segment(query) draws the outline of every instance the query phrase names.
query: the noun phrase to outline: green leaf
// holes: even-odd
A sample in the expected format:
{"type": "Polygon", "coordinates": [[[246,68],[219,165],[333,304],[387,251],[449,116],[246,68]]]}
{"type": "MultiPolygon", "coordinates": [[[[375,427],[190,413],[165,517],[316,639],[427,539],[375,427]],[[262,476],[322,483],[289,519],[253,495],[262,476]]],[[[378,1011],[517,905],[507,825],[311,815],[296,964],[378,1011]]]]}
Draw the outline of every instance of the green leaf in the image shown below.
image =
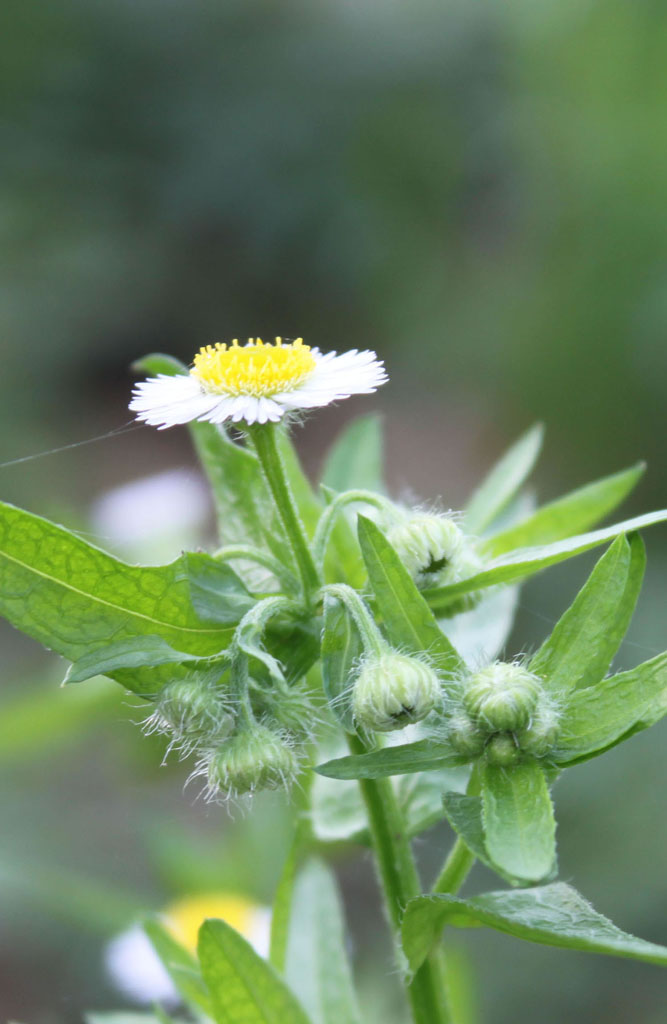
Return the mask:
{"type": "Polygon", "coordinates": [[[510,582],[530,576],[550,566],[561,562],[614,539],[621,534],[636,531],[667,520],[667,510],[661,510],[630,519],[608,527],[562,540],[552,544],[530,548],[523,548],[494,559],[480,572],[469,578],[448,586],[424,591],[424,597],[434,611],[447,608],[453,598],[493,585],[510,582]]]}
{"type": "Polygon", "coordinates": [[[389,639],[397,647],[416,653],[426,653],[437,668],[448,673],[463,668],[462,660],[450,642],[441,631],[432,613],[408,572],[393,548],[376,525],[370,520],[360,515],[358,519],[359,541],[380,614],[384,622],[389,639]]]}
{"type": "Polygon", "coordinates": [[[153,376],[161,374],[167,376],[173,376],[187,374],[188,370],[187,366],[177,359],[169,355],[161,353],[150,353],[132,363],[131,368],[135,373],[153,376]]]}
{"type": "Polygon", "coordinates": [[[242,580],[228,564],[219,561],[204,552],[185,552],[182,557],[187,569],[191,600],[197,614],[208,621],[229,625],[236,625],[240,620],[254,605],[256,600],[248,591],[242,580]]]}
{"type": "Polygon", "coordinates": [[[641,587],[646,562],[644,544],[638,534],[632,534],[628,540],[624,534],[617,538],[597,563],[588,580],[570,607],[561,618],[550,635],[530,661],[529,669],[543,678],[548,689],[560,693],[566,693],[575,688],[587,687],[599,681],[608,670],[629,625],[641,587]]]}
{"type": "Polygon", "coordinates": [[[321,775],[337,779],[358,779],[363,778],[374,779],[389,776],[445,768],[457,767],[465,763],[466,759],[462,757],[447,744],[428,739],[411,743],[383,748],[369,753],[338,758],[317,766],[315,770],[321,775]]]}
{"type": "Polygon", "coordinates": [[[489,892],[466,900],[445,894],[418,897],[408,903],[403,922],[403,948],[413,972],[419,968],[437,940],[441,930],[447,924],[464,928],[486,926],[523,940],[556,947],[618,956],[667,966],[667,948],[635,937],[620,930],[606,918],[595,911],[587,901],[569,885],[558,882],[549,885],[522,890],[489,892]]]}
{"type": "Polygon", "coordinates": [[[271,964],[280,974],[284,974],[286,960],[290,921],[292,909],[293,891],[298,865],[301,858],[303,845],[301,836],[297,835],[292,843],[281,873],[271,911],[271,924],[269,960],[271,964]]]}
{"type": "Polygon", "coordinates": [[[523,435],[518,440],[497,463],[471,497],[465,513],[465,528],[468,533],[479,535],[485,531],[507,506],[520,488],[532,470],[540,451],[543,438],[543,426],[537,423],[523,435]]]}
{"type": "Polygon", "coordinates": [[[201,1010],[209,1017],[213,1016],[212,1003],[197,960],[184,948],[178,943],[157,919],[144,922],[144,929],[159,958],[178,992],[186,1003],[201,1010]]]}
{"type": "Polygon", "coordinates": [[[483,549],[493,557],[518,548],[554,542],[581,532],[604,518],[619,505],[636,485],[645,470],[645,463],[638,463],[628,469],[601,479],[574,491],[538,509],[532,516],[513,527],[488,539],[483,545],[483,549]]]}
{"type": "Polygon", "coordinates": [[[505,875],[524,882],[537,882],[550,875],[555,868],[555,824],[552,805],[543,769],[535,761],[508,767],[485,765],[482,786],[483,820],[487,854],[492,863],[505,875]]]}
{"type": "Polygon", "coordinates": [[[216,661],[222,663],[218,656],[206,659],[193,659],[192,655],[172,649],[161,637],[148,635],[110,643],[80,658],[68,669],[63,683],[68,684],[78,683],[100,675],[110,676],[121,669],[134,669],[152,666],[189,663],[210,665],[216,661]]]}
{"type": "Polygon", "coordinates": [[[198,950],[202,973],[209,990],[214,1018],[217,1024],[309,1024],[309,1019],[295,998],[275,970],[255,952],[247,941],[222,920],[206,920],[200,929],[198,950]]]}
{"type": "Polygon", "coordinates": [[[321,650],[322,664],[322,682],[325,695],[330,706],[347,732],[354,732],[354,727],[350,703],[346,696],[351,686],[353,669],[362,654],[362,644],[357,630],[343,604],[331,595],[326,595],[324,602],[324,625],[321,650]]]}
{"type": "Polygon", "coordinates": [[[443,819],[443,802],[451,793],[455,796],[465,792],[470,774],[468,765],[455,768],[443,769],[414,774],[404,775],[398,779],[396,789],[400,807],[405,819],[406,833],[412,838],[443,819]]]}
{"type": "Polygon", "coordinates": [[[482,801],[480,797],[471,796],[458,792],[448,792],[443,795],[442,799],[445,815],[451,826],[478,860],[494,870],[498,870],[487,855],[483,818],[482,801]]]}
{"type": "Polygon", "coordinates": [[[615,675],[570,696],[562,715],[556,749],[552,756],[559,765],[572,764],[603,752],[634,733],[653,724],[667,712],[667,651],[629,671],[615,675]]]}
{"type": "Polygon", "coordinates": [[[359,787],[354,779],[343,781],[316,774],[313,782],[311,798],[311,821],[314,837],[323,842],[367,842],[367,815],[359,787]]]}
{"type": "Polygon", "coordinates": [[[377,413],[356,418],[342,431],[329,452],[325,464],[321,482],[333,490],[339,492],[355,489],[362,489],[383,492],[384,488],[383,475],[382,420],[377,413]]]}
{"type": "MultiPolygon", "coordinates": [[[[227,648],[233,629],[203,620],[192,605],[187,558],[182,556],[168,566],[133,566],[116,559],[59,526],[9,505],[0,504],[0,613],[20,629],[73,662],[101,648],[106,644],[144,635],[161,637],[171,648],[199,657],[210,656],[227,648]]],[[[147,668],[114,672],[114,679],[143,696],[157,692],[169,670],[147,668]]]]}
{"type": "Polygon", "coordinates": [[[321,860],[311,859],[300,872],[294,888],[285,974],[286,980],[309,1014],[314,1024],[361,1024],[352,978],[352,974],[345,947],[345,928],[342,910],[334,876],[321,860]]]}

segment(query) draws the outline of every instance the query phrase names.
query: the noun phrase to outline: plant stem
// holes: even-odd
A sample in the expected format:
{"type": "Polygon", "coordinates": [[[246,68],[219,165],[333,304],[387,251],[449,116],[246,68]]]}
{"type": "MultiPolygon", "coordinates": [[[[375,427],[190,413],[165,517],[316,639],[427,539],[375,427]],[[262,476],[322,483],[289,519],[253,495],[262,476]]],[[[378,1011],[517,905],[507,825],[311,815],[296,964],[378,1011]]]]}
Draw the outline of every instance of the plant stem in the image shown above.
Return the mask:
{"type": "MultiPolygon", "coordinates": [[[[402,916],[408,900],[420,894],[421,886],[401,813],[389,779],[359,779],[359,784],[368,815],[369,827],[388,915],[395,941],[399,941],[402,916]]],[[[446,1007],[443,980],[435,958],[430,956],[414,975],[405,989],[415,1024],[447,1024],[449,1017],[446,1007]]],[[[349,734],[348,742],[351,753],[358,754],[366,751],[366,745],[357,737],[349,734]]]]}
{"type": "Polygon", "coordinates": [[[433,886],[433,893],[441,893],[454,894],[458,892],[475,862],[475,856],[460,837],[457,838],[446,860],[441,872],[433,886]]]}
{"type": "Polygon", "coordinates": [[[286,477],[283,464],[276,442],[275,425],[271,423],[261,424],[248,425],[248,432],[258,457],[263,473],[272,495],[279,515],[293,551],[301,580],[305,604],[309,604],[313,593],[319,588],[320,582],[309,547],[303,524],[300,519],[294,499],[286,477]]]}

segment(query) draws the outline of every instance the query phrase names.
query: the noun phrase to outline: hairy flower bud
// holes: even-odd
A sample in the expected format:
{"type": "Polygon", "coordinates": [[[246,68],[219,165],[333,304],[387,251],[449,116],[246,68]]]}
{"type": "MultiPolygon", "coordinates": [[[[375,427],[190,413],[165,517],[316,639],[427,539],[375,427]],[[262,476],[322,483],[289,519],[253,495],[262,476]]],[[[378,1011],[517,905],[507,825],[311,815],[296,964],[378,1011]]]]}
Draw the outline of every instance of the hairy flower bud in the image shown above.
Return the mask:
{"type": "Polygon", "coordinates": [[[496,662],[473,675],[468,681],[464,689],[463,702],[468,713],[475,722],[493,731],[513,731],[527,726],[535,709],[541,693],[541,684],[537,677],[519,665],[496,662]]]}
{"type": "Polygon", "coordinates": [[[298,769],[298,758],[294,751],[282,737],[265,726],[255,725],[249,728],[240,729],[218,750],[208,755],[206,761],[209,795],[214,796],[220,793],[242,795],[264,789],[273,789],[289,786],[296,776],[298,769]]]}
{"type": "MultiPolygon", "coordinates": [[[[388,539],[419,587],[440,586],[456,583],[475,574],[481,566],[481,560],[466,536],[450,516],[420,513],[393,527],[388,534],[388,539]]],[[[447,608],[446,614],[453,615],[473,607],[479,599],[479,594],[466,594],[453,599],[451,606],[447,608]]]]}
{"type": "Polygon", "coordinates": [[[461,755],[472,758],[480,754],[484,747],[486,737],[483,731],[464,713],[457,713],[450,719],[448,737],[452,745],[461,755]]]}
{"type": "Polygon", "coordinates": [[[234,719],[222,694],[213,687],[199,680],[180,679],[165,686],[159,695],[156,711],[151,720],[152,726],[156,731],[173,733],[176,738],[194,744],[199,741],[212,742],[229,734],[234,727],[234,719]]]}
{"type": "Polygon", "coordinates": [[[464,534],[450,517],[433,514],[415,514],[404,522],[392,528],[388,534],[388,539],[414,579],[420,579],[423,575],[436,573],[455,562],[465,544],[464,534]]]}
{"type": "Polygon", "coordinates": [[[426,664],[418,659],[393,652],[368,657],[355,683],[352,694],[352,708],[355,721],[362,727],[377,731],[388,731],[401,728],[426,717],[441,701],[441,687],[436,673],[426,664]]]}
{"type": "Polygon", "coordinates": [[[516,733],[517,741],[522,751],[535,757],[543,757],[552,749],[555,744],[558,734],[558,725],[559,717],[558,712],[551,699],[543,695],[538,703],[534,713],[528,725],[516,733]]]}
{"type": "Polygon", "coordinates": [[[519,754],[519,749],[512,733],[503,732],[493,735],[488,742],[485,749],[487,759],[490,764],[496,765],[502,767],[508,767],[514,764],[518,760],[519,754]]]}

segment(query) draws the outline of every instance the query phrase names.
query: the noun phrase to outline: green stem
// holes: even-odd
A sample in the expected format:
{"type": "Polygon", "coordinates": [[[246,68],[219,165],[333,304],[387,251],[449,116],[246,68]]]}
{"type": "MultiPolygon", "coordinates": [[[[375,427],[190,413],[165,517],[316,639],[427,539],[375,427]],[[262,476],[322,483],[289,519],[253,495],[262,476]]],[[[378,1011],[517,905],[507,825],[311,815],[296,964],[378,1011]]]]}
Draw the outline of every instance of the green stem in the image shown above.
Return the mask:
{"type": "Polygon", "coordinates": [[[319,588],[320,580],[311,555],[303,524],[300,519],[295,502],[286,477],[283,464],[276,442],[275,425],[271,423],[261,424],[248,425],[249,435],[254,446],[265,478],[274,500],[279,515],[293,551],[301,580],[305,604],[309,604],[313,593],[319,588]]]}
{"type": "MultiPolygon", "coordinates": [[[[420,894],[421,886],[400,809],[389,779],[359,779],[359,784],[368,815],[369,827],[389,919],[395,940],[398,944],[403,913],[408,900],[420,894]]],[[[406,989],[414,1024],[447,1024],[449,1017],[446,1007],[442,976],[434,957],[429,957],[414,975],[406,989]]],[[[366,745],[357,737],[349,734],[348,742],[351,753],[358,754],[366,751],[366,745]]]]}
{"type": "MultiPolygon", "coordinates": [[[[443,867],[433,886],[434,893],[456,894],[463,884],[475,862],[476,857],[462,839],[458,835],[454,844],[447,857],[443,867]]],[[[481,786],[480,773],[476,765],[472,771],[466,792],[468,796],[475,796],[479,794],[481,786]]]]}
{"type": "Polygon", "coordinates": [[[441,872],[433,886],[433,893],[441,893],[454,894],[458,892],[475,862],[475,856],[460,837],[457,838],[448,856],[441,872]]]}
{"type": "Polygon", "coordinates": [[[313,541],[313,554],[316,565],[322,570],[329,541],[338,515],[346,505],[353,503],[363,503],[372,505],[382,511],[393,509],[392,503],[387,499],[372,492],[361,490],[350,490],[337,495],[323,512],[318,522],[313,541]]]}
{"type": "Polygon", "coordinates": [[[365,652],[379,657],[390,649],[364,601],[354,589],[346,584],[328,584],[322,587],[322,593],[329,594],[343,603],[352,617],[359,632],[363,647],[365,652]]]}

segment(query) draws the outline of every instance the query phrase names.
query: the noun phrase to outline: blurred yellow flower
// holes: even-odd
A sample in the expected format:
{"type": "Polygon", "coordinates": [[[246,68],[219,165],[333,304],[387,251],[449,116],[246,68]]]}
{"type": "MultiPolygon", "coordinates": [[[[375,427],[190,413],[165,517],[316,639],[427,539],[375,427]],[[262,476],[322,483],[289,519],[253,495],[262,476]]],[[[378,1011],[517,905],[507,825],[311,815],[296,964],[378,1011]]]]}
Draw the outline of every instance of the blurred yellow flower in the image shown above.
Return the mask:
{"type": "MultiPolygon", "coordinates": [[[[174,938],[192,954],[196,952],[198,930],[206,918],[221,918],[246,938],[261,956],[268,955],[270,928],[270,910],[240,895],[223,892],[210,892],[184,897],[167,906],[161,913],[164,925],[174,938]]],[[[118,989],[135,1002],[146,1005],[158,1002],[176,1005],[181,1000],[167,972],[142,928],[137,924],[110,941],[105,952],[105,962],[108,973],[118,989]]]]}

